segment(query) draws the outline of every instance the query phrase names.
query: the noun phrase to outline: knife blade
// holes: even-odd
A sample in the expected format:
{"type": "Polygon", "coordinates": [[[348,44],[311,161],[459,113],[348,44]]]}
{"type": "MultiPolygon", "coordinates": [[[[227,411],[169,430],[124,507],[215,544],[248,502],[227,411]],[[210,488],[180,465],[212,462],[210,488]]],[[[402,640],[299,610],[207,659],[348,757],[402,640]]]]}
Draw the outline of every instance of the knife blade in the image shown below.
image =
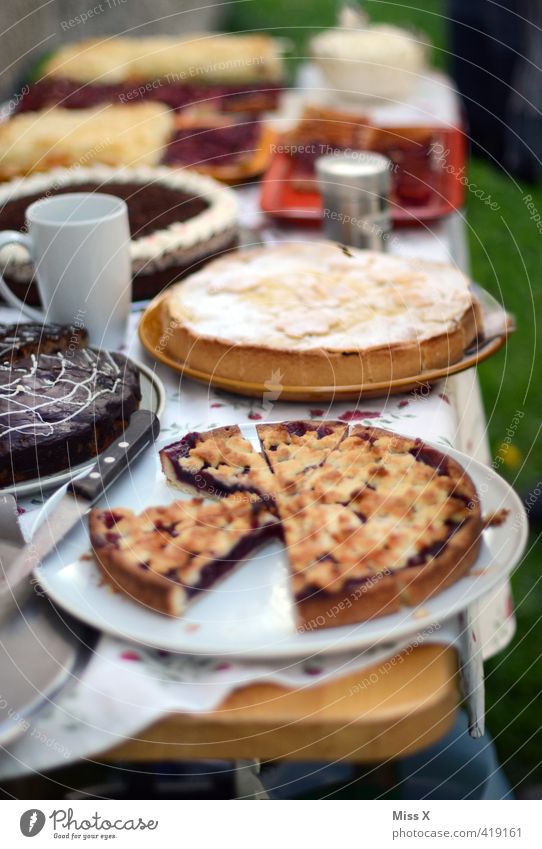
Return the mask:
{"type": "Polygon", "coordinates": [[[139,410],[132,415],[128,426],[119,438],[99,456],[96,463],[86,475],[71,482],[63,496],[58,500],[50,514],[46,517],[32,538],[10,564],[0,564],[0,618],[11,609],[20,605],[28,595],[32,587],[29,577],[34,569],[55,547],[78,522],[82,520],[96,501],[118,478],[135,458],[154,442],[159,433],[160,423],[156,415],[148,410],[139,410]]]}

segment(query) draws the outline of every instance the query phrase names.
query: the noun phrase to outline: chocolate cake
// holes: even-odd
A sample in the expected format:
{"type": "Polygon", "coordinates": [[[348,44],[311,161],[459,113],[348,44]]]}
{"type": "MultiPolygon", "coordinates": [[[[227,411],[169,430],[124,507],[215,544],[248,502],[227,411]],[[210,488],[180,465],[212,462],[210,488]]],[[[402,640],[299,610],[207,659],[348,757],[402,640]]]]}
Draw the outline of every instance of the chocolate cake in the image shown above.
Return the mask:
{"type": "Polygon", "coordinates": [[[7,360],[0,365],[0,485],[6,486],[18,482],[48,475],[70,468],[88,460],[105,449],[122,431],[139,405],[141,397],[138,369],[121,354],[68,347],[63,352],[33,354],[14,363],[7,360]]]}
{"type": "Polygon", "coordinates": [[[87,331],[79,326],[69,325],[30,323],[0,324],[0,361],[4,366],[28,358],[32,354],[49,354],[68,350],[72,351],[86,347],[88,339],[87,331]]]}
{"type": "MultiPolygon", "coordinates": [[[[127,203],[132,241],[131,248],[133,275],[133,300],[142,300],[154,297],[161,289],[202,265],[206,260],[235,246],[238,238],[237,221],[237,203],[232,191],[208,177],[178,169],[141,167],[130,169],[117,169],[106,166],[59,169],[8,183],[0,189],[0,230],[25,230],[25,210],[37,199],[73,192],[101,192],[116,195],[127,203]]],[[[33,270],[26,251],[18,245],[5,247],[0,253],[0,264],[5,280],[18,297],[31,304],[39,304],[37,288],[32,279],[33,270]]]]}
{"type": "MultiPolygon", "coordinates": [[[[134,239],[151,234],[174,223],[187,221],[209,208],[209,203],[203,198],[181,190],[176,190],[165,185],[136,182],[118,182],[114,180],[106,183],[88,180],[77,184],[76,192],[94,192],[111,194],[125,201],[127,205],[131,234],[134,239]]],[[[15,229],[21,231],[25,230],[25,213],[29,205],[43,197],[43,192],[39,191],[29,195],[19,196],[8,202],[0,209],[0,230],[15,229]]],[[[55,196],[74,192],[74,186],[69,184],[52,188],[46,196],[55,196]]]]}

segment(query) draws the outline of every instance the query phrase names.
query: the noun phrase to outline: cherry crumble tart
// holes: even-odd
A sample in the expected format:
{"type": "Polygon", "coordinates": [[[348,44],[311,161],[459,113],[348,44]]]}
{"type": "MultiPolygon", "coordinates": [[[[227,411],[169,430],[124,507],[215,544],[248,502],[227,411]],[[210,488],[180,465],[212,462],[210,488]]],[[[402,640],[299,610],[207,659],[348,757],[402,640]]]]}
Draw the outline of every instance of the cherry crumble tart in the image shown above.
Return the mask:
{"type": "Polygon", "coordinates": [[[159,452],[167,481],[177,487],[216,498],[215,503],[198,499],[179,501],[167,507],[149,508],[139,517],[126,510],[92,511],[90,525],[91,540],[97,561],[111,583],[158,611],[178,615],[201,589],[207,589],[270,537],[283,539],[290,563],[290,583],[300,631],[355,623],[421,603],[463,577],[477,559],[483,527],[478,497],[472,480],[454,459],[421,441],[373,427],[355,426],[350,430],[340,422],[295,421],[256,426],[263,453],[258,452],[235,425],[202,433],[194,432],[159,452]]]}

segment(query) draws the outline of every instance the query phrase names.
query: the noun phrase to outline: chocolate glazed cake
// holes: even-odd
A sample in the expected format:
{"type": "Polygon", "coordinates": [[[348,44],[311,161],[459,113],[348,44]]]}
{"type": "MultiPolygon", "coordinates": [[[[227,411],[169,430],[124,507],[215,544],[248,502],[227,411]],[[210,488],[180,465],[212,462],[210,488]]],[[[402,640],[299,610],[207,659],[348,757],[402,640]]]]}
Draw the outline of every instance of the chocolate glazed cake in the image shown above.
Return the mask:
{"type": "MultiPolygon", "coordinates": [[[[218,256],[236,246],[238,241],[237,202],[231,190],[208,177],[179,169],[139,167],[118,169],[99,165],[90,167],[60,168],[8,183],[0,189],[0,230],[25,231],[25,214],[27,207],[40,198],[73,192],[100,192],[114,195],[126,201],[132,240],[131,249],[133,277],[133,301],[151,299],[166,286],[197,269],[209,259],[218,256]]],[[[26,251],[18,245],[5,247],[0,253],[0,268],[7,283],[17,296],[30,304],[39,304],[39,297],[33,277],[33,269],[26,251]]]]}
{"type": "Polygon", "coordinates": [[[0,485],[4,486],[65,470],[88,460],[105,449],[124,429],[141,399],[138,369],[121,354],[67,347],[54,353],[32,353],[27,358],[16,361],[5,360],[0,366],[0,485]]]}
{"type": "Polygon", "coordinates": [[[87,346],[88,336],[86,331],[82,326],[51,324],[45,325],[33,322],[27,323],[9,324],[0,324],[0,363],[6,365],[27,358],[32,354],[43,354],[69,350],[73,351],[87,346]]]}

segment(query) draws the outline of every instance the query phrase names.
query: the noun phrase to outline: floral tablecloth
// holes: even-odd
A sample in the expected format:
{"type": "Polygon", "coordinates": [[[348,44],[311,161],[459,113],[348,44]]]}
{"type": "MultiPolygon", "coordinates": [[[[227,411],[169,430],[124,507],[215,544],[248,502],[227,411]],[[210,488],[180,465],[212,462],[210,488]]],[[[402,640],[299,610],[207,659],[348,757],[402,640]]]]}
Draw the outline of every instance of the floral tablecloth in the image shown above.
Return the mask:
{"type": "MultiPolygon", "coordinates": [[[[102,636],[80,681],[62,691],[25,724],[24,733],[0,755],[0,777],[7,778],[30,771],[38,772],[97,754],[130,737],[169,710],[204,712],[218,705],[230,691],[247,682],[264,679],[294,687],[309,687],[328,678],[359,670],[379,662],[408,649],[408,642],[330,658],[316,656],[305,662],[272,664],[232,662],[173,655],[102,636]]],[[[133,358],[152,364],[167,389],[167,405],[162,421],[162,433],[173,439],[189,430],[231,423],[299,418],[321,419],[332,416],[347,421],[377,424],[408,435],[421,437],[483,456],[485,449],[484,420],[475,374],[471,373],[453,378],[430,389],[376,400],[332,404],[298,404],[281,402],[271,397],[258,400],[235,396],[200,385],[152,362],[137,340],[136,328],[143,305],[134,305],[125,351],[133,358]]],[[[482,602],[471,618],[480,632],[485,654],[492,654],[508,642],[515,628],[509,592],[504,587],[482,602]]],[[[454,238],[448,222],[415,231],[398,231],[391,243],[393,252],[446,261],[454,258],[454,238]]],[[[283,231],[259,216],[254,189],[242,191],[243,222],[266,243],[288,238],[307,239],[318,237],[317,231],[283,231]]],[[[413,641],[457,642],[458,628],[456,620],[422,633],[413,641]]],[[[24,524],[31,521],[31,514],[42,502],[36,498],[20,501],[24,524]]],[[[12,310],[0,309],[0,320],[17,319],[12,310]]],[[[462,248],[456,241],[455,253],[462,248]]]]}

